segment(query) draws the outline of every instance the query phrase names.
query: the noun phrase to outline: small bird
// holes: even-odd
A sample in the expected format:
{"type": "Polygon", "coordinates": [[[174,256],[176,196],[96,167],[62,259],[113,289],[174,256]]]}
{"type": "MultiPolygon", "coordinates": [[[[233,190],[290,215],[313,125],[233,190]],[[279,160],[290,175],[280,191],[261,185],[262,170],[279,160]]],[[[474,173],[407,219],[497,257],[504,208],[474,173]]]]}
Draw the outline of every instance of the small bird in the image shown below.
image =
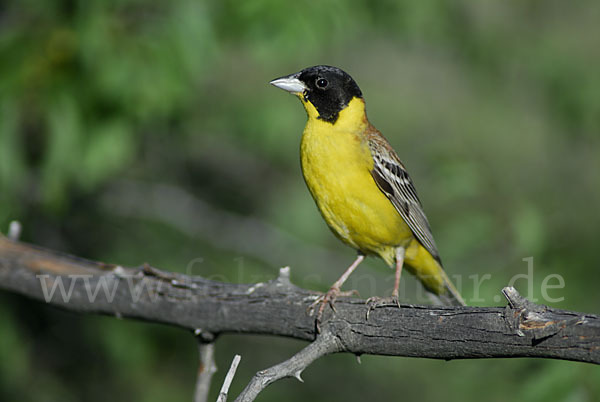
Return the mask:
{"type": "Polygon", "coordinates": [[[391,298],[374,297],[368,300],[370,311],[377,306],[391,302],[398,304],[399,283],[403,265],[422,282],[425,288],[439,299],[441,303],[449,305],[465,305],[464,301],[443,270],[441,260],[431,230],[414,185],[403,164],[389,143],[367,118],[364,98],[357,84],[350,75],[336,67],[320,65],[307,68],[297,73],[272,80],[270,84],[296,95],[307,112],[308,120],[302,135],[300,155],[303,175],[309,190],[326,223],[338,238],[358,251],[358,257],[332,286],[316,303],[320,304],[316,321],[318,329],[325,305],[333,306],[337,296],[351,294],[340,290],[342,285],[367,255],[379,256],[391,267],[395,267],[395,280],[391,298]]]}

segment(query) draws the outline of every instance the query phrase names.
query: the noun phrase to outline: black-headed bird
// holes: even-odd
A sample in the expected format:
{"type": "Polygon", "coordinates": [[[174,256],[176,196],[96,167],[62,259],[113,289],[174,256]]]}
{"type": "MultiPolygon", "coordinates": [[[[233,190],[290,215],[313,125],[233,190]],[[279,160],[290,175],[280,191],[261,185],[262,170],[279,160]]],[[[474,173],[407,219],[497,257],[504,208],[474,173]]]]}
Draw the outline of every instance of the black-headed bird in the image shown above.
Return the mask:
{"type": "Polygon", "coordinates": [[[321,65],[307,68],[299,72],[276,79],[269,83],[298,96],[309,116],[301,139],[301,163],[304,179],[326,223],[340,240],[358,251],[358,257],[343,274],[318,301],[317,328],[327,303],[332,306],[337,296],[349,294],[340,290],[341,286],[367,255],[379,256],[391,267],[395,267],[395,280],[391,298],[371,298],[369,311],[378,305],[390,302],[398,303],[399,283],[403,265],[422,282],[425,288],[446,305],[465,305],[464,301],[443,270],[441,260],[431,230],[414,185],[403,164],[386,139],[367,119],[365,104],[361,90],[350,75],[336,67],[321,65]]]}

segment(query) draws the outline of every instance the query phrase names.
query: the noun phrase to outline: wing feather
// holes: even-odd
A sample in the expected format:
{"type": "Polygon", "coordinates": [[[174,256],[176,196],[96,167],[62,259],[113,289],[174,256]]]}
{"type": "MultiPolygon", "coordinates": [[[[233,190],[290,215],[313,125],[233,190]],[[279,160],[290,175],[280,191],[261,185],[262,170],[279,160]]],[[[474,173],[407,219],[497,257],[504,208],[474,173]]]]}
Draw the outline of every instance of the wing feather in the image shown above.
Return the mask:
{"type": "Polygon", "coordinates": [[[416,238],[427,251],[441,264],[441,260],[431,231],[430,226],[419,199],[414,185],[404,166],[395,152],[383,137],[377,131],[376,135],[371,135],[368,142],[369,147],[374,160],[374,166],[371,173],[380,190],[384,193],[410,228],[416,238]]]}

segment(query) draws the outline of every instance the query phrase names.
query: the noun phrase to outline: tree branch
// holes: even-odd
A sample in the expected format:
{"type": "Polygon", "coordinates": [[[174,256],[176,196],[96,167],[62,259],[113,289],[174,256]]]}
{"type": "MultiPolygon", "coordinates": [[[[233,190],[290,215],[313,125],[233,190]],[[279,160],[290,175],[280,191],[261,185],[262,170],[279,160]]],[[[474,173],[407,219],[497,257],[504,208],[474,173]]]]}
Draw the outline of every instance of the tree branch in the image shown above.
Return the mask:
{"type": "Polygon", "coordinates": [[[266,370],[260,371],[254,376],[250,382],[238,397],[235,402],[244,402],[253,401],[267,386],[276,381],[284,378],[291,377],[295,378],[302,382],[301,374],[311,363],[319,358],[329,354],[342,351],[343,347],[328,328],[324,328],[324,331],[317,336],[316,340],[289,359],[266,370]]]}
{"type": "Polygon", "coordinates": [[[238,366],[241,359],[241,355],[235,355],[233,360],[224,380],[223,384],[216,402],[226,402],[228,397],[229,389],[235,375],[238,366]]]}
{"type": "Polygon", "coordinates": [[[278,278],[267,283],[247,284],[231,284],[212,281],[199,277],[161,271],[146,264],[133,268],[91,261],[12,240],[0,235],[0,288],[73,311],[104,314],[162,323],[192,330],[202,342],[210,342],[222,333],[249,333],[282,336],[314,342],[289,360],[257,374],[237,400],[250,400],[268,384],[282,377],[295,376],[320,356],[335,352],[449,359],[520,357],[552,358],[600,364],[600,320],[598,316],[556,309],[532,303],[521,297],[513,287],[503,289],[509,303],[505,308],[416,306],[410,305],[377,307],[366,319],[367,306],[363,300],[342,297],[337,301],[335,314],[327,308],[323,321],[323,333],[315,339],[314,317],[307,316],[307,309],[319,294],[296,287],[289,281],[289,268],[282,269],[278,278]]]}
{"type": "Polygon", "coordinates": [[[208,396],[209,394],[211,381],[214,374],[217,370],[214,357],[214,343],[206,343],[200,340],[198,342],[199,360],[198,374],[194,398],[194,402],[204,402],[208,401],[208,396]]]}

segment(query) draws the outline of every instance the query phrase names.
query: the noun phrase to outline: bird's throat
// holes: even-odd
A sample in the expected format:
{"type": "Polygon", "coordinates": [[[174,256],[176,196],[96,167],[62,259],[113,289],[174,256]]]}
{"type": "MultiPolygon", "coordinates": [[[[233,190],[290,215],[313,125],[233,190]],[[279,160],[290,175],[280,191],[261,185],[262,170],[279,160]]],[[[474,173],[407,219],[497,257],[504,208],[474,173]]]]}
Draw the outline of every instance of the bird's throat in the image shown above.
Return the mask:
{"type": "Polygon", "coordinates": [[[300,97],[308,116],[307,127],[313,125],[320,126],[322,125],[327,127],[327,129],[332,129],[350,132],[363,131],[368,124],[364,100],[361,98],[354,97],[345,108],[340,111],[337,119],[333,122],[331,122],[321,119],[318,111],[310,101],[307,101],[300,97]]]}

